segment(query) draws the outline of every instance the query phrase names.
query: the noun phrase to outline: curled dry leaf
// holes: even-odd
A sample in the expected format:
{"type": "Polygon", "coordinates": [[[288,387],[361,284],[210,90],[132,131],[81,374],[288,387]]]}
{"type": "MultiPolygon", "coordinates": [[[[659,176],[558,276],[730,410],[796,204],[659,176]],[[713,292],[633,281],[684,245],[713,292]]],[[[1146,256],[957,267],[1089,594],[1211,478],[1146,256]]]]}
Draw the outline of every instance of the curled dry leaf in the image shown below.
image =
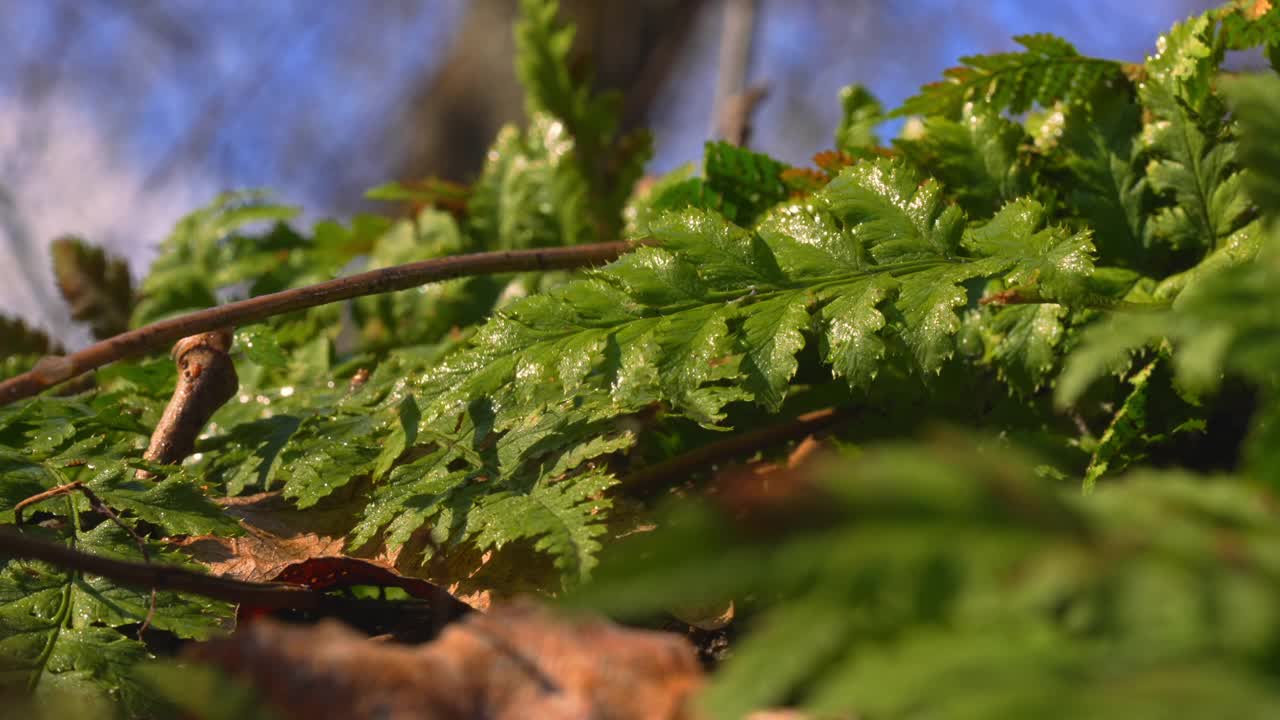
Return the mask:
{"type": "MultiPolygon", "coordinates": [[[[311,508],[299,511],[277,491],[253,495],[219,499],[219,503],[228,514],[240,521],[246,533],[240,537],[198,536],[174,541],[196,560],[206,565],[211,573],[246,581],[268,582],[291,564],[314,558],[346,555],[344,537],[352,522],[350,509],[311,508]]],[[[384,555],[368,559],[389,567],[395,559],[384,555]]]]}
{"type": "Polygon", "coordinates": [[[425,564],[420,560],[426,533],[420,533],[404,547],[393,550],[374,544],[353,551],[346,545],[346,537],[356,520],[358,508],[343,498],[300,510],[278,491],[219,499],[218,504],[241,524],[245,534],[235,537],[208,535],[174,539],[170,542],[207,567],[212,574],[253,582],[271,582],[289,565],[320,558],[358,557],[408,577],[423,579],[446,587],[460,599],[477,609],[487,609],[493,587],[502,587],[501,597],[521,590],[531,592],[536,588],[527,583],[517,586],[502,573],[502,563],[489,567],[489,552],[461,552],[450,555],[451,563],[440,556],[425,564]]]}

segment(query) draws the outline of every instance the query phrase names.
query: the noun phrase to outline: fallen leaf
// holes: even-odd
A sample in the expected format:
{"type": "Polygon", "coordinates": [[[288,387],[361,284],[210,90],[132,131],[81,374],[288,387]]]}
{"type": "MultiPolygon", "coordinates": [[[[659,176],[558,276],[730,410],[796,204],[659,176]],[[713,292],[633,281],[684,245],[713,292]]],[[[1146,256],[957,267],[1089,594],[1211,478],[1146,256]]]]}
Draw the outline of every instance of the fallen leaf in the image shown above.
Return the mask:
{"type": "MultiPolygon", "coordinates": [[[[299,510],[277,492],[221,499],[219,503],[228,514],[239,520],[246,533],[238,537],[197,536],[171,541],[196,560],[204,564],[212,574],[254,582],[269,582],[289,565],[314,558],[348,556],[345,547],[345,536],[351,524],[351,512],[345,508],[299,510]]],[[[388,568],[395,565],[395,554],[385,552],[366,559],[388,568]]]]}
{"type": "Polygon", "coordinates": [[[417,646],[377,643],[331,620],[306,628],[264,619],[247,624],[230,638],[188,647],[185,658],[215,665],[252,685],[281,717],[311,720],[320,717],[414,719],[448,718],[506,720],[519,718],[628,720],[694,718],[690,698],[702,685],[703,675],[691,644],[673,634],[624,628],[600,618],[560,616],[526,601],[497,607],[486,615],[476,613],[448,626],[433,642],[417,646]]]}

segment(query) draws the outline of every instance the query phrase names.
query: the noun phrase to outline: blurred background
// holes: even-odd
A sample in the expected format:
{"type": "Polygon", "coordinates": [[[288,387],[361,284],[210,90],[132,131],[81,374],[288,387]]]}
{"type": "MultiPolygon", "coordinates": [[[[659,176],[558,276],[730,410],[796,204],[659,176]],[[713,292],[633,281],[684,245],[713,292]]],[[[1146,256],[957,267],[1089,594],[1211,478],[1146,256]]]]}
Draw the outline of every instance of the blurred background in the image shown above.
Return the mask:
{"type": "MultiPolygon", "coordinates": [[[[74,334],[52,281],[47,246],[57,235],[76,233],[129,259],[135,277],[144,273],[156,246],[177,219],[224,190],[257,186],[305,210],[303,223],[378,208],[363,198],[363,190],[388,180],[434,176],[472,180],[499,125],[520,119],[523,104],[512,67],[514,0],[4,0],[0,10],[0,220],[0,311],[46,329],[74,348],[87,339],[74,334]]],[[[1044,31],[1067,37],[1085,54],[1139,62],[1171,23],[1218,3],[1193,0],[1107,1],[953,0],[561,0],[565,15],[579,25],[578,46],[600,85],[625,90],[625,123],[654,129],[657,149],[650,170],[657,173],[700,158],[702,144],[712,134],[724,23],[745,20],[750,31],[740,38],[746,84],[768,86],[769,94],[755,113],[751,146],[797,164],[830,145],[839,114],[838,88],[854,82],[866,85],[891,108],[966,55],[1015,49],[1012,35],[1044,31]]]]}

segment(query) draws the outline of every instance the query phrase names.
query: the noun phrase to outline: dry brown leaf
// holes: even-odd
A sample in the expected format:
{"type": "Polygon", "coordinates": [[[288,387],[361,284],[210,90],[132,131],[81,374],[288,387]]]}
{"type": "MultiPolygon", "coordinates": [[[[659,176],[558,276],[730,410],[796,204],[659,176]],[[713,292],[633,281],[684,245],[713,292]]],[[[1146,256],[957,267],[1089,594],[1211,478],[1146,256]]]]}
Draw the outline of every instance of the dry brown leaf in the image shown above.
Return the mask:
{"type": "Polygon", "coordinates": [[[281,717],[314,720],[321,717],[406,719],[463,718],[502,720],[521,718],[626,720],[692,718],[690,698],[702,685],[703,675],[692,647],[683,638],[667,633],[627,629],[599,618],[565,618],[526,602],[497,607],[488,615],[474,614],[447,627],[435,641],[417,647],[374,642],[332,621],[308,628],[261,620],[247,625],[230,638],[189,647],[188,658],[213,663],[256,687],[281,717]]]}
{"type": "Polygon", "coordinates": [[[735,604],[732,600],[704,604],[699,606],[684,606],[671,609],[670,614],[680,621],[700,630],[709,631],[721,630],[732,623],[736,615],[735,604]]]}
{"type": "Polygon", "coordinates": [[[446,553],[434,553],[426,563],[422,558],[431,540],[429,527],[416,532],[403,547],[391,552],[373,542],[353,553],[346,545],[346,537],[356,520],[352,503],[341,497],[301,511],[278,491],[219,500],[226,512],[239,520],[246,533],[238,538],[203,536],[175,539],[170,541],[207,567],[211,573],[242,580],[264,582],[276,576],[285,566],[311,559],[326,557],[357,557],[393,570],[405,576],[426,580],[449,590],[455,596],[477,609],[485,610],[492,603],[522,595],[540,593],[557,584],[560,573],[545,555],[525,552],[515,544],[499,552],[468,547],[452,548],[446,553]]]}
{"type": "MultiPolygon", "coordinates": [[[[196,560],[206,565],[211,573],[247,581],[268,582],[288,565],[313,558],[352,556],[345,548],[345,536],[352,522],[350,510],[344,508],[299,510],[277,491],[223,499],[219,501],[228,514],[238,519],[247,533],[237,538],[198,536],[173,541],[196,560]]],[[[396,554],[383,551],[376,556],[362,558],[388,568],[395,567],[396,554]]]]}

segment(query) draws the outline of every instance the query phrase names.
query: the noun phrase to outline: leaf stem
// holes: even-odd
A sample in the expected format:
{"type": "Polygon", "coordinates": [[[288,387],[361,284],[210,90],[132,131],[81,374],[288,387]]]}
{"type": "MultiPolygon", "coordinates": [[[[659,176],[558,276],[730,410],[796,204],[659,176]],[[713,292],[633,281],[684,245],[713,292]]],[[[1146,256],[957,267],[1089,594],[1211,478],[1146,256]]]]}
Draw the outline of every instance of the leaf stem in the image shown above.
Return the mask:
{"type": "Polygon", "coordinates": [[[620,241],[564,247],[478,253],[439,258],[374,270],[303,287],[260,296],[159,321],[109,338],[61,358],[45,358],[30,371],[0,382],[0,407],[31,396],[80,374],[120,360],[165,348],[181,338],[215,330],[255,323],[274,316],[362,296],[387,293],[445,280],[474,275],[578,268],[612,261],[634,247],[637,243],[620,241]]]}

